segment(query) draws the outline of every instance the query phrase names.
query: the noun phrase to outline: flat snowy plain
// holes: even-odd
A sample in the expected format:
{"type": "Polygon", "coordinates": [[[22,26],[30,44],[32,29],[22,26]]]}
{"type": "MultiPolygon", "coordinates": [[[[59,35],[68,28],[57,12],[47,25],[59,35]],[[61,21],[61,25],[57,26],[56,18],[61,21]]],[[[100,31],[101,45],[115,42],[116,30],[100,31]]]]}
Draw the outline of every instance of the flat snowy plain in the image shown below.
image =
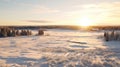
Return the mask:
{"type": "Polygon", "coordinates": [[[14,37],[0,38],[0,67],[120,67],[120,41],[113,41],[105,42],[102,36],[103,34],[103,32],[96,32],[73,30],[52,29],[51,29],[47,29],[49,30],[45,31],[45,35],[43,36],[30,36],[14,37]]]}

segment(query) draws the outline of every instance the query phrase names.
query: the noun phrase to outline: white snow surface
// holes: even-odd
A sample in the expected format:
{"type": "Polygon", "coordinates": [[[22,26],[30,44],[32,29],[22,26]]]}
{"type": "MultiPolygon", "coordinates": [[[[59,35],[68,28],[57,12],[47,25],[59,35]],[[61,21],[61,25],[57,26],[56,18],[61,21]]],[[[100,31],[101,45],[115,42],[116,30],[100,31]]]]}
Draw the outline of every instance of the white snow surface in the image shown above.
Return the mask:
{"type": "Polygon", "coordinates": [[[103,34],[103,32],[96,32],[75,30],[71,30],[53,29],[49,29],[46,31],[44,36],[30,36],[14,37],[0,38],[0,67],[120,67],[120,41],[115,41],[105,42],[102,36],[103,34]]]}

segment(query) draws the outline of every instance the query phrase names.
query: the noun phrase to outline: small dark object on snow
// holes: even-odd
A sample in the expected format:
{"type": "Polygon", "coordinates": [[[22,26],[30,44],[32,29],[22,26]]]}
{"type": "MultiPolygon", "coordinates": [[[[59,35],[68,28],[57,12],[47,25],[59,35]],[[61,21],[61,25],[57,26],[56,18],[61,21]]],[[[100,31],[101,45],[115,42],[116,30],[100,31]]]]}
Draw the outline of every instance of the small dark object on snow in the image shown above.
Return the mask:
{"type": "Polygon", "coordinates": [[[38,33],[38,35],[44,35],[44,31],[43,30],[39,30],[38,33]]]}

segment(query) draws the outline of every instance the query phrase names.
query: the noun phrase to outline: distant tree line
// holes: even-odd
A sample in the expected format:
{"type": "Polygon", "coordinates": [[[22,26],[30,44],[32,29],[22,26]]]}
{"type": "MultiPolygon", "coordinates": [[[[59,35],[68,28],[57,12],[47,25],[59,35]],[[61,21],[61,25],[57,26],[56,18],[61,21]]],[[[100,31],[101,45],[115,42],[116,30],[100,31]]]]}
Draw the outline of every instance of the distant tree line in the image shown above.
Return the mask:
{"type": "Polygon", "coordinates": [[[40,29],[75,29],[73,30],[77,29],[80,29],[80,26],[76,26],[72,25],[74,26],[70,25],[47,25],[49,26],[45,25],[47,26],[7,26],[10,28],[20,29],[18,30],[23,29],[29,29],[33,30],[40,29]]]}
{"type": "MultiPolygon", "coordinates": [[[[20,30],[18,29],[6,27],[0,27],[0,37],[10,37],[23,36],[28,36],[32,35],[32,31],[27,29],[28,30],[24,29],[20,30]]],[[[44,33],[44,31],[43,30],[39,30],[37,35],[43,35],[44,33]]]]}
{"type": "MultiPolygon", "coordinates": [[[[34,30],[42,28],[47,29],[71,29],[78,30],[82,28],[82,27],[78,25],[79,26],[75,25],[48,25],[44,26],[7,26],[10,28],[20,29],[18,30],[23,29],[29,29],[34,30]]],[[[120,26],[90,26],[89,25],[88,30],[94,29],[105,30],[120,30],[120,26]]],[[[1,26],[4,27],[6,26],[1,26]]]]}
{"type": "Polygon", "coordinates": [[[120,26],[90,26],[90,28],[93,28],[101,30],[120,30],[120,26]]]}

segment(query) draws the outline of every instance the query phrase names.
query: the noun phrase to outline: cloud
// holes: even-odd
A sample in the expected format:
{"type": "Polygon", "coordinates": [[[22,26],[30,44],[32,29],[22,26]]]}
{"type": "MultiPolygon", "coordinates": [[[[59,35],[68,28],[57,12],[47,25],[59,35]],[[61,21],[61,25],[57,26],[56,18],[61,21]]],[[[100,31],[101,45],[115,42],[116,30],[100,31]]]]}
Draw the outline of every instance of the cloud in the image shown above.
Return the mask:
{"type": "Polygon", "coordinates": [[[16,0],[1,0],[5,2],[15,1],[16,0]]]}
{"type": "Polygon", "coordinates": [[[98,24],[113,24],[111,23],[116,24],[120,24],[120,23],[113,23],[116,22],[120,22],[120,2],[110,2],[112,3],[105,2],[107,3],[103,2],[105,3],[91,4],[87,4],[75,5],[71,8],[75,8],[73,9],[75,10],[67,11],[65,15],[68,15],[70,19],[71,18],[73,18],[68,20],[73,20],[75,22],[76,21],[77,23],[80,19],[80,18],[84,17],[88,17],[95,22],[92,23],[97,25],[98,24]]]}
{"type": "Polygon", "coordinates": [[[26,3],[20,3],[20,5],[24,7],[29,7],[27,9],[29,10],[28,13],[35,14],[44,14],[53,13],[57,13],[61,11],[56,9],[57,8],[52,8],[48,6],[39,4],[40,5],[36,4],[26,3]]]}
{"type": "Polygon", "coordinates": [[[38,23],[50,23],[54,21],[42,20],[26,20],[26,22],[38,23]]]}
{"type": "Polygon", "coordinates": [[[74,7],[74,10],[73,10],[66,12],[67,15],[72,17],[76,17],[77,18],[78,17],[79,18],[83,16],[87,16],[91,17],[95,19],[105,20],[108,19],[106,20],[113,18],[120,18],[120,2],[113,2],[109,3],[107,2],[103,2],[105,3],[92,4],[88,4],[74,5],[72,8],[74,7]]]}
{"type": "Polygon", "coordinates": [[[54,9],[44,6],[40,5],[37,5],[33,6],[30,12],[34,14],[41,14],[52,13],[56,13],[60,11],[55,9],[54,9]]]}

